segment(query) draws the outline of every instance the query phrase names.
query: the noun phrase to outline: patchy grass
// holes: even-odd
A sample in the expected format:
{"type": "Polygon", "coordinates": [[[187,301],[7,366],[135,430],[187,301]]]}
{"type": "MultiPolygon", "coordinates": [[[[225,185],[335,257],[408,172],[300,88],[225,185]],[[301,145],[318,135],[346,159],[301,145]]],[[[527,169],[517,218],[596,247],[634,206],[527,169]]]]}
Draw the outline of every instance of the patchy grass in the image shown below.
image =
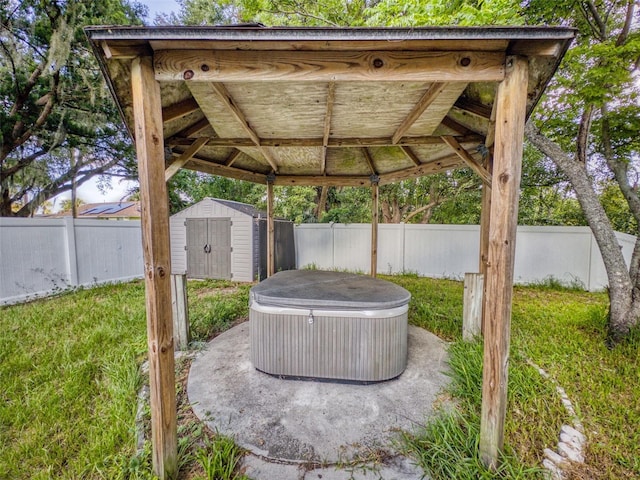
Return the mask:
{"type": "MultiPolygon", "coordinates": [[[[135,421],[138,391],[142,380],[139,366],[145,358],[147,349],[144,286],[142,281],[84,290],[26,304],[0,308],[0,479],[124,479],[151,478],[149,445],[141,455],[136,455],[135,421]]],[[[247,314],[248,286],[227,282],[203,281],[187,284],[195,340],[205,340],[218,334],[247,314]],[[221,288],[224,293],[210,294],[221,288]]],[[[206,434],[187,414],[190,409],[183,403],[180,424],[180,446],[183,472],[189,472],[197,462],[195,458],[224,441],[206,434]]],[[[199,474],[183,478],[208,478],[205,470],[199,474]]],[[[238,452],[234,449],[231,461],[237,458],[238,452]]],[[[185,388],[178,382],[178,392],[185,388]]]]}
{"type": "MultiPolygon", "coordinates": [[[[514,297],[505,456],[515,455],[523,469],[501,473],[504,478],[537,478],[543,447],[555,448],[560,425],[569,421],[551,385],[526,363],[527,357],[542,367],[567,391],[583,423],[588,440],[585,465],[575,465],[568,474],[571,479],[611,479],[640,478],[640,329],[636,330],[626,341],[611,350],[606,347],[608,298],[605,293],[592,293],[580,291],[573,286],[565,288],[550,281],[539,285],[514,288],[514,297]]],[[[490,478],[479,468],[473,455],[478,439],[479,408],[481,379],[481,345],[460,343],[461,331],[463,286],[461,282],[401,276],[386,278],[411,290],[410,321],[452,342],[453,395],[459,403],[458,413],[447,414],[434,425],[428,425],[424,436],[410,439],[409,444],[425,467],[437,471],[438,467],[424,461],[430,449],[438,450],[438,436],[449,435],[469,443],[456,445],[457,453],[447,459],[447,452],[437,455],[449,469],[470,462],[471,468],[450,477],[447,470],[436,478],[490,478]]]]}
{"type": "MultiPolygon", "coordinates": [[[[560,425],[568,420],[551,385],[525,362],[528,357],[546,370],[564,387],[582,419],[588,439],[586,465],[572,468],[571,478],[623,479],[640,477],[640,362],[638,353],[640,330],[613,350],[606,349],[606,294],[563,289],[551,284],[515,288],[506,446],[500,475],[485,471],[477,457],[482,354],[481,343],[460,343],[463,283],[406,276],[385,277],[411,290],[410,321],[452,342],[451,353],[454,381],[449,395],[455,397],[457,408],[447,410],[420,435],[406,437],[406,446],[433,478],[539,478],[542,448],[555,446],[560,425]]],[[[136,393],[142,381],[139,366],[147,354],[143,283],[137,282],[80,291],[23,305],[0,308],[0,478],[23,479],[151,479],[149,444],[140,455],[135,452],[136,393]]],[[[177,362],[181,475],[182,479],[218,478],[221,471],[229,478],[243,478],[235,466],[242,453],[230,440],[207,431],[191,413],[184,390],[188,361],[177,362]],[[221,459],[216,452],[226,452],[221,459]]],[[[193,339],[204,342],[246,318],[249,285],[220,281],[190,281],[188,287],[193,339]]]]}

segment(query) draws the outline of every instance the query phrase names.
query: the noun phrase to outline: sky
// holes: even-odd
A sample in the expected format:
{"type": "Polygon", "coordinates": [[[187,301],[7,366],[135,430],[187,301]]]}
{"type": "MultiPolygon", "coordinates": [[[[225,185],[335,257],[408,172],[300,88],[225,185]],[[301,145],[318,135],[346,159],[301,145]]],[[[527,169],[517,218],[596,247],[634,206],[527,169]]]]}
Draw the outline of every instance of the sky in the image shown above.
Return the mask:
{"type": "Polygon", "coordinates": [[[156,16],[157,13],[169,13],[173,11],[178,12],[180,8],[180,6],[176,0],[138,0],[139,3],[146,5],[149,9],[149,13],[145,23],[149,25],[153,25],[153,20],[156,16]]]}

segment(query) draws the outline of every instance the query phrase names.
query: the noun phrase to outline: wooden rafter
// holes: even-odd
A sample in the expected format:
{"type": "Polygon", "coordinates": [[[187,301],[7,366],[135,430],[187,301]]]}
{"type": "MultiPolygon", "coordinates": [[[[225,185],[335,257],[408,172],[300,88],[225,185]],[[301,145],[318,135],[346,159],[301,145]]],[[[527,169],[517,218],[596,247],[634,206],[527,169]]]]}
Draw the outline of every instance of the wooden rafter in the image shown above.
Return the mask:
{"type": "Polygon", "coordinates": [[[408,146],[402,146],[401,148],[405,154],[416,166],[420,166],[422,163],[421,161],[413,150],[408,146]]]}
{"type": "Polygon", "coordinates": [[[242,111],[238,106],[231,95],[222,83],[212,82],[211,85],[213,91],[219,98],[227,109],[234,117],[238,122],[254,144],[258,148],[273,170],[273,171],[277,173],[278,167],[270,151],[266,148],[262,146],[259,136],[257,134],[249,124],[244,113],[242,111]]]}
{"type": "MultiPolygon", "coordinates": [[[[166,146],[186,145],[190,145],[192,142],[191,137],[198,134],[210,126],[209,121],[205,118],[201,119],[177,133],[165,141],[166,146]]],[[[209,138],[209,141],[213,140],[213,138],[209,138]]]]}
{"type": "Polygon", "coordinates": [[[397,144],[404,135],[420,117],[429,106],[433,103],[443,90],[447,87],[447,83],[439,82],[433,82],[403,121],[394,134],[392,138],[393,144],[397,144]]]}
{"type": "Polygon", "coordinates": [[[202,137],[195,140],[184,152],[180,154],[178,158],[173,161],[165,170],[165,181],[167,181],[176,173],[199,151],[207,144],[208,138],[202,137]]]}
{"type": "Polygon", "coordinates": [[[373,159],[370,152],[369,151],[366,147],[362,149],[362,151],[369,168],[372,175],[378,175],[377,171],[373,162],[373,159]]]}
{"type": "Polygon", "coordinates": [[[242,153],[239,149],[234,149],[227,159],[225,161],[225,166],[229,167],[232,166],[242,153]]]}
{"type": "Polygon", "coordinates": [[[169,106],[162,109],[162,114],[163,122],[167,122],[175,119],[183,117],[199,109],[200,108],[197,102],[191,96],[190,98],[169,106]]]}
{"type": "Polygon", "coordinates": [[[491,150],[494,144],[495,140],[495,135],[496,121],[495,123],[496,115],[496,104],[494,103],[490,116],[489,120],[489,124],[487,130],[487,135],[484,143],[487,149],[491,150]]]}
{"type": "Polygon", "coordinates": [[[321,174],[326,174],[326,165],[327,149],[329,144],[329,140],[331,127],[331,120],[333,111],[333,107],[335,99],[335,82],[329,82],[326,104],[326,111],[324,121],[322,147],[323,145],[321,164],[321,174]]]}
{"type": "Polygon", "coordinates": [[[461,124],[447,115],[442,119],[441,124],[446,127],[452,130],[460,135],[469,135],[475,133],[465,126],[461,124]]]}
{"type": "MultiPolygon", "coordinates": [[[[356,138],[334,137],[328,139],[327,148],[356,147],[410,146],[431,145],[442,144],[441,135],[428,136],[402,137],[398,143],[394,144],[391,137],[360,137],[356,138]]],[[[259,140],[262,146],[269,147],[324,147],[324,138],[263,138],[259,140]]],[[[224,147],[235,148],[254,147],[255,145],[252,140],[245,138],[225,138],[209,137],[208,147],[224,147]]],[[[484,136],[473,133],[456,137],[459,143],[480,143],[484,141],[484,136]]],[[[193,139],[180,137],[177,135],[172,137],[165,142],[169,146],[182,146],[191,144],[193,139]]],[[[210,125],[205,120],[207,126],[210,125]]]]}
{"type": "Polygon", "coordinates": [[[387,81],[457,81],[461,82],[498,81],[504,79],[504,52],[452,51],[301,51],[269,51],[211,50],[156,50],[154,56],[157,81],[223,82],[242,81],[279,81],[288,80],[318,82],[339,81],[370,81],[375,78],[387,81]]]}
{"type": "Polygon", "coordinates": [[[474,172],[480,176],[484,183],[491,187],[491,176],[487,170],[468,152],[462,147],[454,137],[450,136],[443,136],[442,140],[454,150],[454,151],[474,172]]]}
{"type": "Polygon", "coordinates": [[[277,175],[274,182],[274,185],[290,185],[313,186],[333,186],[337,187],[348,186],[369,186],[371,183],[369,176],[359,175],[338,175],[334,176],[324,175],[309,175],[305,176],[299,175],[277,175]]]}
{"type": "Polygon", "coordinates": [[[243,180],[262,184],[266,184],[266,175],[234,167],[216,163],[196,157],[194,157],[185,164],[185,168],[214,175],[223,176],[239,180],[243,180]]]}
{"type": "Polygon", "coordinates": [[[460,97],[455,103],[454,106],[460,109],[485,119],[489,119],[491,115],[491,109],[484,105],[478,102],[469,99],[464,97],[460,97]]]}
{"type": "Polygon", "coordinates": [[[457,155],[451,155],[431,162],[425,163],[421,165],[407,168],[385,174],[380,175],[380,185],[385,185],[408,179],[436,173],[448,170],[460,166],[462,162],[457,155]]]}

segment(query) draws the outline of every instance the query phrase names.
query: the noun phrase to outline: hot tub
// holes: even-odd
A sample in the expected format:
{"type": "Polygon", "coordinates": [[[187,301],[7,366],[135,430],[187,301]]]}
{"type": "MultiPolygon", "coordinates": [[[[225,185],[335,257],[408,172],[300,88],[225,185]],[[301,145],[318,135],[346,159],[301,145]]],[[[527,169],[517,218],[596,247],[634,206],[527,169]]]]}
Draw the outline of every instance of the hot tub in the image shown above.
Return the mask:
{"type": "Polygon", "coordinates": [[[254,367],[269,374],[287,377],[304,377],[362,382],[372,382],[393,379],[404,371],[407,361],[407,316],[410,293],[401,287],[386,281],[365,276],[338,272],[314,271],[282,271],[253,287],[250,293],[250,356],[254,367]]]}

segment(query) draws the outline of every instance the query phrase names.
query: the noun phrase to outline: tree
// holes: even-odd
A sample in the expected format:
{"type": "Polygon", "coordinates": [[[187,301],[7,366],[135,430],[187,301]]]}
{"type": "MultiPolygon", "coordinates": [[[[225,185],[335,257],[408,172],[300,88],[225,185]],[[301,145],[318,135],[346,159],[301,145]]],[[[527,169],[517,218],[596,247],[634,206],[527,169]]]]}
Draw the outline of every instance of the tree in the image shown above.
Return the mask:
{"type": "Polygon", "coordinates": [[[633,0],[604,2],[580,1],[545,2],[541,0],[532,0],[526,8],[531,22],[569,23],[578,29],[576,44],[568,53],[556,77],[555,85],[549,91],[535,118],[527,124],[525,132],[528,140],[543,153],[554,161],[569,180],[599,247],[608,276],[610,305],[609,318],[610,341],[614,343],[625,337],[633,326],[638,325],[640,317],[640,234],[637,227],[640,222],[640,203],[637,181],[640,164],[640,114],[638,77],[640,65],[640,35],[636,14],[637,5],[633,0]],[[612,223],[601,201],[598,189],[614,182],[626,202],[638,237],[629,266],[625,264],[612,223]]]}
{"type": "Polygon", "coordinates": [[[103,81],[93,55],[87,48],[82,26],[93,24],[125,24],[140,23],[139,17],[144,7],[121,0],[62,1],[9,0],[0,4],[0,170],[0,216],[29,215],[48,199],[71,188],[72,184],[80,185],[94,176],[107,173],[128,176],[134,163],[131,143],[103,81]],[[20,207],[15,213],[12,207],[20,203],[20,207]],[[73,158],[72,152],[78,152],[77,159],[73,158]]]}

